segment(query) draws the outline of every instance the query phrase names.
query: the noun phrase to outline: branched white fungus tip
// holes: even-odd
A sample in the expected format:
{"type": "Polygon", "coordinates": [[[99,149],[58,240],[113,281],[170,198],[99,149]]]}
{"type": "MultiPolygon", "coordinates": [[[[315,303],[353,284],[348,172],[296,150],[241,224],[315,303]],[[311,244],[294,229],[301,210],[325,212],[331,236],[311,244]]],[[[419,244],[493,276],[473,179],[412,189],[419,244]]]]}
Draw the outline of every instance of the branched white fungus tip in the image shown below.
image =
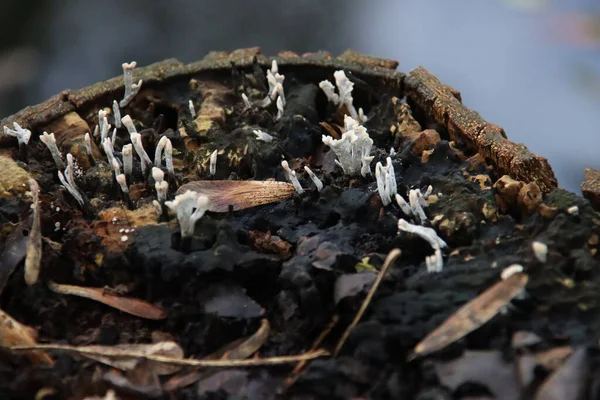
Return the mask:
{"type": "Polygon", "coordinates": [[[253,132],[258,140],[266,142],[272,142],[274,137],[269,134],[260,130],[253,130],[253,132]]]}
{"type": "Polygon", "coordinates": [[[49,150],[58,169],[64,168],[64,164],[62,158],[62,156],[57,146],[55,136],[53,132],[49,134],[44,131],[42,135],[39,136],[40,140],[46,145],[49,150]]]}
{"type": "Polygon", "coordinates": [[[203,216],[210,206],[210,202],[208,197],[199,195],[197,192],[189,191],[189,190],[184,193],[176,196],[174,200],[165,202],[165,205],[170,209],[176,213],[180,226],[182,238],[187,238],[193,236],[195,225],[198,220],[203,216]]]}
{"type": "Polygon", "coordinates": [[[137,131],[134,124],[132,118],[129,116],[131,115],[125,115],[125,116],[121,118],[122,123],[128,131],[130,135],[133,133],[137,133],[137,131]]]}
{"type": "Polygon", "coordinates": [[[27,145],[29,141],[31,136],[31,131],[27,129],[22,128],[17,122],[13,122],[14,129],[11,129],[6,126],[3,126],[4,134],[11,136],[16,137],[19,144],[27,145]]]}
{"type": "Polygon", "coordinates": [[[538,241],[534,241],[532,244],[532,249],[537,260],[541,262],[541,263],[545,263],[547,260],[548,247],[547,245],[543,243],[538,241]]]}
{"type": "Polygon", "coordinates": [[[136,68],[137,64],[134,60],[130,63],[124,63],[122,64],[124,80],[124,97],[119,103],[120,106],[123,107],[127,106],[139,91],[141,87],[143,81],[140,79],[137,83],[133,83],[133,75],[132,71],[136,68]]]}

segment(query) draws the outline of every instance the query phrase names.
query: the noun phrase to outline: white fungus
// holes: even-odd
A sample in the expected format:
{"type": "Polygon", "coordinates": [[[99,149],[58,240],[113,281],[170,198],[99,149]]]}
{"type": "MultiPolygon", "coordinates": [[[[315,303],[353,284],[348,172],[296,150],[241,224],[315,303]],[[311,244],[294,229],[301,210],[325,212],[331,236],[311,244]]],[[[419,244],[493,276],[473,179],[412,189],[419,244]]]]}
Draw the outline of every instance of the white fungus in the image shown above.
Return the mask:
{"type": "Polygon", "coordinates": [[[513,264],[508,267],[505,268],[501,273],[501,279],[505,280],[516,273],[520,273],[523,272],[523,266],[519,264],[513,264]]]}
{"type": "Polygon", "coordinates": [[[115,164],[113,163],[116,162],[118,166],[118,160],[117,162],[113,151],[113,146],[111,138],[105,138],[102,143],[103,148],[107,158],[108,162],[111,166],[115,164]]]}
{"type": "Polygon", "coordinates": [[[569,213],[571,215],[577,216],[579,214],[579,210],[578,206],[572,206],[567,209],[567,213],[569,213]]]}
{"type": "Polygon", "coordinates": [[[276,60],[273,59],[271,69],[267,70],[266,76],[269,87],[267,96],[258,104],[264,108],[268,107],[272,102],[277,100],[281,104],[277,104],[278,108],[278,115],[282,111],[286,103],[283,85],[284,80],[285,76],[278,73],[278,68],[276,60]]]}
{"type": "Polygon", "coordinates": [[[398,205],[401,209],[404,214],[408,217],[410,217],[414,214],[412,214],[412,210],[410,206],[406,201],[400,194],[396,194],[395,197],[396,201],[398,205]]]}
{"type": "Polygon", "coordinates": [[[284,113],[284,102],[282,99],[284,98],[281,96],[280,95],[277,99],[276,106],[277,104],[277,114],[275,119],[278,120],[282,118],[284,113]]]}
{"type": "Polygon", "coordinates": [[[161,181],[155,183],[155,188],[157,192],[157,198],[160,204],[166,201],[169,186],[167,181],[161,181]]]}
{"type": "Polygon", "coordinates": [[[139,91],[143,82],[142,80],[139,80],[138,83],[133,83],[133,75],[132,71],[136,68],[137,64],[134,60],[130,63],[124,63],[122,64],[124,79],[124,97],[119,103],[120,106],[123,107],[127,106],[139,91]]]}
{"type": "Polygon", "coordinates": [[[151,171],[152,172],[152,176],[156,183],[157,182],[162,182],[164,179],[164,173],[161,169],[157,167],[153,167],[151,171]]]}
{"type": "Polygon", "coordinates": [[[125,115],[125,116],[121,118],[122,123],[128,131],[130,135],[133,133],[137,133],[137,131],[134,124],[132,119],[129,115],[125,115]]]}
{"type": "Polygon", "coordinates": [[[128,236],[127,235],[123,235],[122,237],[121,235],[121,240],[122,242],[126,242],[128,240],[128,236]]]}
{"type": "Polygon", "coordinates": [[[260,130],[253,130],[253,132],[255,135],[257,139],[257,140],[267,142],[272,142],[274,137],[269,134],[260,130]]]}
{"type": "Polygon", "coordinates": [[[341,139],[337,140],[330,136],[323,135],[322,140],[324,144],[330,147],[337,157],[336,164],[342,168],[345,174],[350,175],[356,175],[360,173],[363,177],[371,173],[370,168],[370,162],[374,159],[369,155],[373,144],[373,140],[369,136],[366,129],[355,120],[349,116],[345,116],[344,120],[345,130],[342,135],[341,139]]]}
{"type": "Polygon", "coordinates": [[[395,178],[395,174],[393,166],[390,157],[387,157],[385,168],[379,161],[376,165],[376,173],[375,173],[377,185],[378,192],[384,206],[390,204],[395,197],[397,190],[397,186],[395,178]]]}
{"type": "Polygon", "coordinates": [[[193,101],[190,99],[188,102],[188,107],[190,114],[192,118],[195,118],[196,114],[196,112],[193,101]]]}
{"type": "Polygon", "coordinates": [[[209,172],[211,176],[214,176],[216,173],[216,167],[218,150],[214,150],[211,154],[209,161],[209,172]]]}
{"type": "Polygon", "coordinates": [[[120,187],[123,193],[129,193],[128,187],[127,185],[126,178],[124,174],[120,174],[116,176],[116,180],[120,187]]]}
{"type": "Polygon", "coordinates": [[[92,156],[92,148],[90,135],[89,133],[85,133],[84,136],[84,140],[86,148],[86,151],[89,156],[92,156]]]}
{"type": "Polygon", "coordinates": [[[168,173],[172,176],[176,175],[175,174],[173,160],[173,149],[171,141],[167,138],[165,145],[165,162],[167,169],[168,173]]]}
{"type": "Polygon", "coordinates": [[[413,215],[418,222],[422,224],[428,219],[423,209],[422,204],[420,199],[422,195],[419,189],[411,189],[409,192],[409,202],[411,209],[413,215]]]}
{"type": "Polygon", "coordinates": [[[40,140],[47,146],[58,169],[64,168],[64,163],[62,159],[62,156],[57,146],[55,136],[53,132],[49,134],[44,131],[42,135],[39,136],[40,140]]]}
{"type": "Polygon", "coordinates": [[[245,93],[241,93],[243,94],[241,95],[244,105],[244,110],[246,110],[252,108],[252,105],[250,101],[245,93]]]}
{"type": "Polygon", "coordinates": [[[295,171],[292,170],[289,166],[288,162],[286,160],[282,160],[281,164],[285,172],[286,177],[294,187],[297,192],[297,193],[302,194],[304,191],[302,187],[297,178],[295,171]]]}
{"type": "Polygon", "coordinates": [[[403,219],[399,219],[398,226],[399,231],[403,231],[417,235],[427,241],[434,250],[434,254],[430,256],[426,257],[427,272],[441,272],[443,268],[443,260],[441,250],[441,248],[447,247],[445,241],[439,237],[434,229],[422,226],[410,224],[410,223],[403,219]]]}
{"type": "Polygon", "coordinates": [[[121,118],[120,108],[119,105],[116,100],[113,100],[113,102],[112,106],[114,119],[116,128],[121,128],[122,125],[121,118]]]}
{"type": "Polygon", "coordinates": [[[16,137],[19,144],[27,145],[30,139],[31,135],[31,131],[27,129],[22,128],[17,122],[13,122],[14,129],[11,129],[6,126],[3,127],[4,134],[11,136],[16,137]]]}
{"type": "Polygon", "coordinates": [[[156,167],[160,167],[161,166],[163,150],[164,150],[166,143],[168,139],[166,136],[162,136],[158,143],[157,144],[155,152],[154,162],[154,166],[156,167]]]}
{"type": "Polygon", "coordinates": [[[108,131],[110,130],[111,126],[108,122],[107,116],[107,112],[102,109],[98,111],[98,124],[100,135],[100,143],[103,143],[106,138],[108,138],[108,131]]]}
{"type": "Polygon", "coordinates": [[[348,79],[343,70],[334,71],[334,77],[337,87],[338,93],[335,92],[335,88],[332,83],[327,80],[321,81],[318,86],[323,90],[329,101],[341,108],[345,106],[350,116],[354,119],[360,122],[365,122],[366,119],[361,108],[358,113],[353,104],[353,99],[352,94],[354,83],[348,79]]]}
{"type": "Polygon", "coordinates": [[[547,245],[543,243],[538,241],[534,241],[532,244],[532,249],[536,259],[542,263],[544,263],[547,261],[547,257],[548,249],[547,245]]]}
{"type": "Polygon", "coordinates": [[[123,166],[124,174],[127,176],[131,176],[132,172],[133,160],[132,148],[132,144],[128,144],[123,146],[122,150],[123,162],[123,166]]]}
{"type": "Polygon", "coordinates": [[[181,237],[184,238],[190,237],[193,235],[196,222],[205,214],[209,207],[210,202],[207,196],[202,196],[196,192],[190,191],[189,190],[184,193],[176,196],[174,200],[165,202],[165,205],[175,212],[177,216],[181,231],[181,237]]]}
{"type": "Polygon", "coordinates": [[[322,182],[314,173],[308,166],[304,166],[304,169],[307,173],[315,185],[317,189],[317,191],[321,191],[323,187],[323,183],[322,182]]]}

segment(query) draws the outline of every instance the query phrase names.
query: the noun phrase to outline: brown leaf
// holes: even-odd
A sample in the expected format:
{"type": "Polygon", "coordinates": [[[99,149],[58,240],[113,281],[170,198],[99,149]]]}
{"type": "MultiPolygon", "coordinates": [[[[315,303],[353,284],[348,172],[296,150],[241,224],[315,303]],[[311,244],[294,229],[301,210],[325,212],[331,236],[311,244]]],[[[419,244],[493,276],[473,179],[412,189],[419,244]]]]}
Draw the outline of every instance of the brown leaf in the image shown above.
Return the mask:
{"type": "MultiPolygon", "coordinates": [[[[5,312],[0,309],[0,346],[3,347],[10,348],[14,346],[29,346],[36,345],[36,334],[34,329],[18,322],[5,312]]],[[[54,361],[46,353],[39,351],[29,351],[25,353],[35,365],[43,364],[48,365],[53,365],[54,361]]]]}
{"type": "Polygon", "coordinates": [[[291,197],[295,192],[293,185],[287,182],[271,181],[243,181],[221,180],[214,180],[212,181],[198,181],[190,182],[182,186],[178,189],[177,194],[182,194],[189,190],[197,192],[209,198],[210,202],[209,211],[216,212],[228,212],[231,205],[234,210],[239,210],[280,201],[291,197]]]}
{"type": "Polygon", "coordinates": [[[86,298],[97,301],[124,312],[143,318],[157,320],[166,318],[167,313],[165,309],[142,300],[127,297],[123,297],[110,293],[103,289],[99,288],[93,288],[59,284],[52,282],[48,282],[48,287],[56,293],[62,294],[73,295],[86,298]]]}
{"type": "Polygon", "coordinates": [[[273,235],[269,232],[264,232],[256,230],[252,230],[248,232],[249,238],[253,246],[257,249],[264,251],[272,252],[280,255],[283,259],[287,259],[291,257],[291,249],[292,245],[288,242],[280,238],[279,236],[273,235]]]}
{"type": "Polygon", "coordinates": [[[490,320],[518,294],[523,290],[528,280],[528,275],[521,273],[516,273],[508,278],[497,283],[463,306],[443,323],[421,341],[415,348],[409,359],[413,359],[417,357],[426,355],[442,349],[447,346],[455,342],[481,326],[490,320]]]}
{"type": "Polygon", "coordinates": [[[5,241],[3,250],[0,256],[0,292],[1,294],[9,278],[15,269],[27,254],[28,242],[29,242],[28,237],[24,235],[25,230],[27,232],[28,220],[20,222],[13,230],[5,241]]]}

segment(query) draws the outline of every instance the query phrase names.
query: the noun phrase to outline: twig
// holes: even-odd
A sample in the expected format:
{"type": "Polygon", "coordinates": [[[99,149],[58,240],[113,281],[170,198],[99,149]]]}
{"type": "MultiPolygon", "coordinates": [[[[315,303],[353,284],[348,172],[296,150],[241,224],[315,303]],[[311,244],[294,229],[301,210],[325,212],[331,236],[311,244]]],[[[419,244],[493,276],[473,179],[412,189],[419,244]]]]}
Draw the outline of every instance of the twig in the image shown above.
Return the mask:
{"type": "Polygon", "coordinates": [[[85,349],[81,349],[74,346],[50,344],[45,345],[15,346],[9,347],[13,351],[40,350],[45,351],[65,351],[95,357],[136,358],[144,359],[165,364],[199,368],[249,367],[278,365],[313,359],[331,354],[324,349],[297,355],[241,360],[206,360],[184,359],[148,354],[132,351],[124,351],[121,349],[104,349],[102,352],[85,349]]]}
{"type": "MultiPolygon", "coordinates": [[[[327,336],[330,332],[337,324],[339,320],[339,316],[335,314],[329,323],[325,328],[314,341],[310,351],[316,351],[327,336]]],[[[284,386],[280,391],[282,393],[286,389],[293,385],[299,377],[302,371],[308,362],[308,360],[303,360],[298,362],[294,369],[286,380],[284,386]]]]}
{"type": "Polygon", "coordinates": [[[383,266],[370,290],[351,324],[346,328],[333,353],[336,357],[340,352],[348,337],[351,331],[357,324],[366,310],[370,302],[383,278],[389,268],[401,254],[401,249],[393,249],[386,258],[383,266]]]}

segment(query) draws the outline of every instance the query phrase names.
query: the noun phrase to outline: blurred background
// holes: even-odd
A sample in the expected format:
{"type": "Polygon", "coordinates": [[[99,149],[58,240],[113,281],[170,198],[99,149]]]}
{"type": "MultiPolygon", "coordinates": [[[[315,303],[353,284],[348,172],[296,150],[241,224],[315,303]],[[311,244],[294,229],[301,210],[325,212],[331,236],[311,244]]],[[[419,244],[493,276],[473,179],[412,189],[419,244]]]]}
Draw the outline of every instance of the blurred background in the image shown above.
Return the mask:
{"type": "Polygon", "coordinates": [[[186,62],[195,61],[211,50],[231,50],[243,47],[260,46],[265,54],[272,55],[284,49],[300,53],[322,49],[338,54],[349,48],[368,54],[399,60],[402,72],[422,64],[445,82],[461,91],[465,103],[491,122],[503,126],[511,140],[524,143],[534,152],[549,158],[562,187],[578,192],[585,166],[600,168],[600,131],[600,3],[596,0],[379,0],[375,1],[325,0],[168,0],[2,0],[0,16],[0,117],[6,116],[28,105],[40,102],[64,89],[75,89],[121,74],[121,62],[135,60],[143,66],[172,56],[186,62]]]}

